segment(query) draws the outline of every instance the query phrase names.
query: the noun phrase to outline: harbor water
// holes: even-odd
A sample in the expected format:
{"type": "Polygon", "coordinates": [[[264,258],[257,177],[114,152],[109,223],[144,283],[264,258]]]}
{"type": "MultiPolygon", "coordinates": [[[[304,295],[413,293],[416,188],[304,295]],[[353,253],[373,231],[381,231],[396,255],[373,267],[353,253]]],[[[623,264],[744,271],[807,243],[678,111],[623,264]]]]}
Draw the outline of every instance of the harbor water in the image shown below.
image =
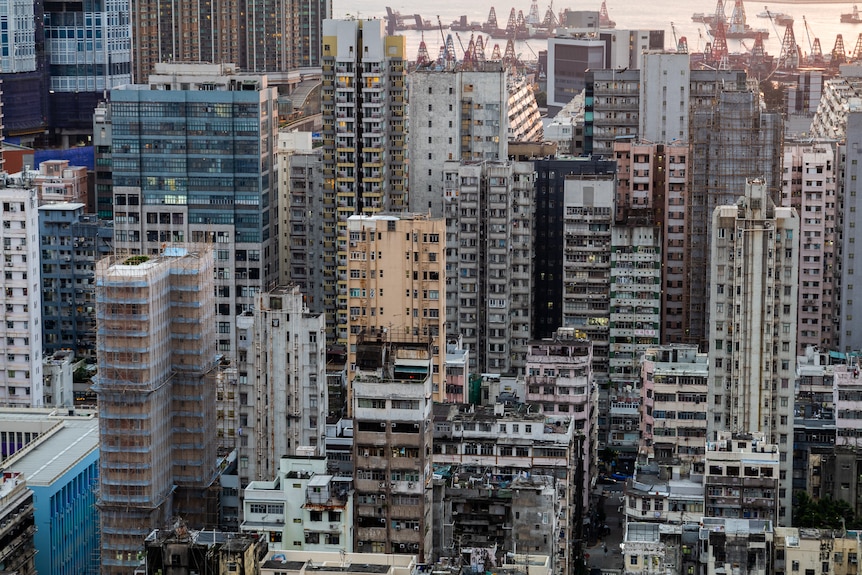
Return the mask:
{"type": "MultiPolygon", "coordinates": [[[[767,28],[770,36],[764,41],[766,52],[778,57],[786,29],[758,16],[768,5],[768,10],[791,15],[794,19],[793,29],[797,44],[802,48],[803,54],[808,54],[815,38],[819,38],[823,53],[831,53],[838,34],[842,34],[846,51],[853,52],[862,29],[862,24],[841,23],[841,15],[853,11],[853,2],[787,2],[745,2],[747,23],[754,28],[767,28]],[[803,14],[808,23],[807,30],[803,20],[803,14]]],[[[711,39],[704,24],[692,21],[692,13],[712,14],[715,10],[715,2],[704,0],[689,0],[683,3],[676,0],[606,0],[609,15],[619,29],[665,29],[665,41],[668,48],[675,46],[671,21],[677,36],[686,36],[691,52],[701,51],[711,39]]],[[[488,2],[467,4],[452,0],[444,0],[431,4],[415,1],[393,0],[389,6],[406,18],[418,13],[435,26],[425,31],[405,30],[401,32],[406,38],[409,59],[414,59],[423,36],[431,56],[435,58],[451,23],[464,14],[470,22],[485,22],[493,4],[500,28],[505,28],[512,8],[527,16],[530,9],[529,0],[522,4],[488,2]],[[437,24],[438,15],[444,27],[442,36],[437,24]]],[[[333,0],[333,18],[353,17],[367,19],[383,19],[386,14],[386,0],[333,0]]],[[[534,54],[546,49],[547,39],[533,39],[516,43],[515,50],[525,60],[535,59],[534,54]]],[[[565,9],[598,11],[602,0],[585,0],[577,2],[552,4],[556,14],[565,9]]],[[[744,52],[753,45],[753,40],[727,40],[730,52],[744,52]]],[[[490,55],[493,44],[499,44],[502,53],[506,44],[506,38],[486,39],[486,54],[490,55]]],[[[471,32],[458,33],[465,47],[468,43],[471,32]]],[[[725,13],[729,19],[733,8],[733,0],[728,0],[725,13]]],[[[539,13],[542,18],[549,5],[538,3],[539,13]]],[[[461,53],[459,42],[455,38],[456,52],[461,53]]]]}

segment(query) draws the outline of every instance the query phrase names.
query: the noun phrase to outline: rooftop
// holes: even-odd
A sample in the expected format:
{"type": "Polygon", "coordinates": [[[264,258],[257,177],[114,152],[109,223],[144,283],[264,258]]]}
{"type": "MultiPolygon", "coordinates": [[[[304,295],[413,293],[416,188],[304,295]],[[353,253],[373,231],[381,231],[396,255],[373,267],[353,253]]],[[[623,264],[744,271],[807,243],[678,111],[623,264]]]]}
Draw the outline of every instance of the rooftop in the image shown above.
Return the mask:
{"type": "Polygon", "coordinates": [[[520,403],[510,405],[500,404],[484,406],[435,403],[433,407],[433,417],[435,421],[475,422],[511,421],[538,422],[545,423],[545,432],[558,433],[566,433],[568,429],[568,423],[561,421],[553,421],[547,418],[545,414],[534,411],[532,405],[520,403]]]}
{"type": "Polygon", "coordinates": [[[184,524],[180,523],[172,529],[154,529],[145,539],[146,546],[182,542],[192,546],[222,548],[233,551],[243,551],[258,541],[257,537],[249,534],[232,532],[209,530],[188,530],[184,524]]]}
{"type": "Polygon", "coordinates": [[[66,419],[58,426],[4,462],[5,469],[21,473],[30,486],[45,486],[50,485],[99,446],[99,422],[97,418],[83,418],[79,419],[66,419]]]}
{"type": "Polygon", "coordinates": [[[703,517],[701,521],[703,528],[712,531],[724,532],[730,534],[739,534],[743,535],[759,533],[772,533],[773,529],[772,522],[768,520],[756,519],[744,519],[703,517]]]}
{"type": "Polygon", "coordinates": [[[48,211],[67,211],[80,209],[86,207],[86,204],[81,203],[77,202],[58,202],[60,203],[55,203],[39,206],[39,210],[48,211]]]}
{"type": "Polygon", "coordinates": [[[659,524],[649,523],[629,522],[626,527],[625,539],[626,543],[635,542],[642,542],[655,543],[659,542],[659,524]]]}
{"type": "Polygon", "coordinates": [[[268,553],[265,560],[261,561],[261,568],[264,573],[281,572],[306,573],[310,572],[325,573],[355,573],[405,575],[425,570],[425,566],[416,564],[416,556],[375,553],[355,553],[311,551],[274,550],[268,553]]]}
{"type": "Polygon", "coordinates": [[[703,483],[689,479],[679,479],[663,480],[657,477],[648,474],[638,473],[629,485],[629,489],[644,494],[663,496],[672,499],[689,499],[693,497],[703,498],[704,488],[703,483]]]}

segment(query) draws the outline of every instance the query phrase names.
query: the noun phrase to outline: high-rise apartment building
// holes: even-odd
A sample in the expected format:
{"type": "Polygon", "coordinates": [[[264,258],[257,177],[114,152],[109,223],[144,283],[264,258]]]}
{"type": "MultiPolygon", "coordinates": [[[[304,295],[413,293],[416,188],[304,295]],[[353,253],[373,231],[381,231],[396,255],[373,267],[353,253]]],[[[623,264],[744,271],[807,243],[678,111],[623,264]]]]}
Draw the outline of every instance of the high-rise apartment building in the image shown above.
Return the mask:
{"type": "Polygon", "coordinates": [[[113,237],[113,228],[93,215],[86,214],[84,203],[57,203],[44,205],[39,208],[40,247],[41,251],[42,341],[44,352],[49,355],[65,349],[72,350],[77,358],[95,358],[96,333],[95,310],[95,265],[98,260],[112,253],[113,237]]]}
{"type": "MultiPolygon", "coordinates": [[[[159,64],[148,85],[135,85],[113,90],[109,110],[100,120],[109,126],[110,160],[106,162],[112,171],[112,187],[100,188],[101,179],[97,174],[97,191],[112,191],[115,246],[119,253],[158,255],[168,246],[180,246],[188,242],[214,243],[216,264],[216,300],[218,320],[218,350],[234,360],[236,347],[235,317],[254,305],[256,294],[275,284],[278,276],[277,238],[275,232],[276,194],[277,90],[268,86],[266,76],[239,73],[234,65],[184,64],[159,64]]],[[[98,202],[100,212],[105,204],[100,198],[98,202]]]]}
{"type": "Polygon", "coordinates": [[[409,153],[411,168],[409,174],[410,210],[419,213],[430,212],[433,217],[442,217],[446,203],[443,190],[443,166],[445,161],[460,161],[469,162],[506,160],[508,147],[508,102],[507,75],[501,62],[489,62],[478,68],[457,68],[453,70],[434,68],[420,68],[410,73],[411,91],[409,105],[410,128],[409,153]]]}
{"type": "Polygon", "coordinates": [[[3,260],[4,272],[2,282],[5,310],[5,320],[0,325],[0,339],[3,343],[3,367],[0,376],[0,402],[6,406],[39,407],[43,405],[41,292],[40,275],[40,261],[37,195],[35,189],[27,187],[25,181],[6,182],[10,187],[0,188],[0,205],[3,222],[0,232],[0,256],[3,260]]]}
{"type": "Polygon", "coordinates": [[[661,302],[659,306],[661,317],[659,336],[662,342],[683,342],[686,331],[682,324],[689,278],[683,266],[688,242],[686,215],[686,200],[689,190],[687,176],[690,156],[687,142],[678,140],[666,144],[635,140],[615,142],[614,155],[618,168],[618,187],[615,217],[618,225],[636,224],[629,218],[638,217],[641,225],[649,222],[660,225],[661,302]]]}
{"type": "Polygon", "coordinates": [[[619,453],[617,463],[627,470],[632,468],[639,451],[640,405],[642,400],[640,388],[640,363],[643,352],[660,342],[662,307],[663,222],[666,204],[667,176],[663,145],[626,141],[614,145],[614,153],[617,163],[617,175],[610,252],[610,296],[608,368],[609,388],[603,391],[600,402],[606,415],[600,418],[603,424],[601,435],[605,445],[619,453]]]}
{"type": "Polygon", "coordinates": [[[102,2],[87,0],[62,0],[44,3],[44,48],[48,63],[48,91],[39,96],[47,99],[49,107],[49,123],[54,134],[65,147],[70,147],[92,132],[92,113],[98,102],[104,100],[107,91],[132,82],[132,40],[131,9],[133,4],[128,0],[106,0],[102,2]]]}
{"type": "Polygon", "coordinates": [[[293,38],[290,68],[307,67],[316,67],[321,65],[322,51],[322,33],[324,20],[332,18],[332,0],[293,0],[291,4],[290,13],[293,29],[293,38]]]}
{"type": "Polygon", "coordinates": [[[612,227],[614,219],[615,179],[612,173],[588,178],[570,178],[565,180],[563,204],[564,260],[562,275],[559,280],[564,286],[562,301],[562,327],[573,328],[593,341],[593,370],[597,383],[606,384],[609,378],[609,342],[611,253],[612,227]]]}
{"type": "Polygon", "coordinates": [[[796,330],[798,287],[799,219],[795,209],[788,207],[776,207],[765,180],[748,180],[744,194],[732,205],[723,205],[715,208],[711,227],[712,245],[709,259],[711,268],[709,353],[711,357],[708,403],[713,412],[707,423],[709,441],[717,440],[720,432],[739,434],[762,433],[766,442],[778,446],[780,482],[778,500],[780,507],[775,519],[782,523],[789,523],[791,515],[794,380],[796,359],[796,330]]]}
{"type": "Polygon", "coordinates": [[[235,63],[248,72],[279,72],[298,67],[319,65],[322,20],[331,17],[331,0],[311,0],[304,2],[285,0],[266,0],[262,2],[251,2],[247,0],[224,0],[203,4],[188,1],[169,3],[164,0],[147,0],[132,5],[132,19],[135,61],[133,74],[135,83],[146,83],[158,64],[164,62],[210,62],[216,64],[235,63]]]}
{"type": "MultiPolygon", "coordinates": [[[[617,163],[610,159],[578,157],[574,158],[548,159],[542,158],[532,161],[536,175],[535,194],[534,250],[537,256],[533,261],[533,289],[535,295],[532,310],[532,338],[537,339],[552,337],[558,328],[563,325],[563,295],[565,283],[563,279],[564,266],[574,265],[576,258],[575,251],[564,251],[564,202],[566,188],[576,184],[566,183],[572,180],[584,180],[585,185],[595,185],[596,181],[613,180],[617,163]]],[[[597,291],[592,294],[597,297],[602,291],[597,291]]]]}
{"type": "Polygon", "coordinates": [[[610,299],[608,360],[607,421],[608,441],[619,454],[618,463],[634,462],[638,453],[639,435],[626,432],[640,429],[640,366],[643,353],[660,342],[662,252],[661,247],[661,228],[648,216],[637,217],[636,212],[630,213],[626,223],[618,222],[612,227],[610,254],[610,299]]]}
{"type": "Polygon", "coordinates": [[[75,137],[89,132],[92,124],[92,110],[107,90],[131,81],[131,26],[129,20],[129,0],[110,0],[100,3],[81,0],[63,0],[48,3],[13,0],[4,3],[5,13],[0,18],[7,33],[1,39],[0,76],[4,84],[4,98],[7,111],[7,133],[21,137],[23,142],[29,143],[43,136],[48,126],[66,147],[80,141],[75,137]]]}
{"type": "Polygon", "coordinates": [[[349,336],[347,350],[348,395],[354,424],[353,462],[356,485],[355,549],[362,551],[418,554],[421,558],[431,555],[431,478],[430,455],[432,447],[431,410],[433,399],[445,399],[446,320],[445,245],[445,226],[442,220],[411,216],[354,216],[348,219],[348,286],[349,336]]]}
{"type": "Polygon", "coordinates": [[[453,339],[462,338],[464,348],[469,350],[470,371],[515,374],[523,374],[528,342],[531,338],[533,235],[533,220],[535,175],[532,162],[460,162],[445,162],[443,169],[443,189],[445,200],[446,234],[446,305],[447,337],[453,339]]]}
{"type": "MultiPolygon", "coordinates": [[[[279,281],[280,285],[299,284],[311,311],[323,313],[323,258],[327,248],[323,242],[323,230],[318,222],[324,207],[323,190],[322,150],[312,149],[311,132],[279,132],[278,137],[278,183],[280,224],[279,229],[279,281]]],[[[329,243],[330,252],[334,251],[334,244],[329,243]]]]}
{"type": "Polygon", "coordinates": [[[252,480],[271,481],[277,474],[281,457],[299,454],[325,455],[323,436],[327,412],[325,335],[323,315],[309,312],[299,286],[283,286],[258,295],[254,309],[237,316],[240,356],[246,359],[238,362],[238,382],[235,393],[239,395],[239,420],[236,432],[240,438],[238,475],[243,488],[252,480]]]}
{"type": "Polygon", "coordinates": [[[385,333],[391,329],[432,342],[434,398],[442,402],[445,398],[446,312],[447,291],[446,276],[445,226],[443,220],[405,214],[400,216],[353,216],[347,221],[349,246],[347,307],[349,314],[348,364],[348,386],[357,368],[358,355],[355,348],[362,339],[376,333],[385,333]]]}
{"type": "Polygon", "coordinates": [[[43,3],[24,0],[4,1],[5,12],[0,19],[7,33],[0,38],[0,80],[3,84],[4,132],[7,136],[22,136],[22,143],[31,143],[35,138],[35,132],[44,132],[47,125],[48,109],[46,96],[48,89],[48,74],[43,21],[45,16],[43,3]]]}
{"type": "Polygon", "coordinates": [[[647,145],[643,148],[635,144],[615,145],[615,156],[618,163],[614,221],[611,238],[610,305],[610,327],[611,349],[609,353],[609,374],[611,382],[619,388],[629,387],[636,388],[640,381],[640,359],[643,352],[659,343],[661,331],[663,236],[667,181],[663,146],[647,145]]]}
{"type": "Polygon", "coordinates": [[[687,143],[689,134],[688,128],[690,107],[692,100],[692,76],[689,53],[660,51],[644,52],[641,67],[641,77],[643,84],[639,89],[638,113],[637,117],[639,138],[646,141],[664,143],[679,140],[687,143]]]}
{"type": "Polygon", "coordinates": [[[327,326],[328,334],[341,343],[347,342],[347,268],[348,248],[346,234],[348,217],[355,214],[372,214],[382,212],[401,212],[407,210],[406,137],[405,38],[398,36],[384,36],[382,20],[325,20],[323,26],[323,54],[322,59],[323,91],[322,102],[324,203],[323,218],[325,255],[324,260],[324,306],[333,323],[327,326]]]}
{"type": "MultiPolygon", "coordinates": [[[[824,350],[837,349],[840,324],[840,296],[838,239],[841,232],[837,220],[838,187],[837,146],[834,141],[808,139],[804,141],[785,141],[781,205],[794,207],[800,216],[799,289],[797,340],[797,355],[802,356],[810,345],[824,350]]],[[[853,216],[845,213],[844,218],[853,216]]]]}
{"type": "Polygon", "coordinates": [[[213,488],[216,480],[215,389],[216,348],[213,252],[206,248],[192,254],[172,247],[162,256],[139,255],[110,257],[99,260],[96,271],[99,378],[95,386],[99,403],[100,445],[99,498],[101,545],[101,572],[106,575],[132,574],[139,565],[138,554],[149,531],[168,524],[179,514],[191,527],[212,528],[218,524],[218,498],[213,488]]]}

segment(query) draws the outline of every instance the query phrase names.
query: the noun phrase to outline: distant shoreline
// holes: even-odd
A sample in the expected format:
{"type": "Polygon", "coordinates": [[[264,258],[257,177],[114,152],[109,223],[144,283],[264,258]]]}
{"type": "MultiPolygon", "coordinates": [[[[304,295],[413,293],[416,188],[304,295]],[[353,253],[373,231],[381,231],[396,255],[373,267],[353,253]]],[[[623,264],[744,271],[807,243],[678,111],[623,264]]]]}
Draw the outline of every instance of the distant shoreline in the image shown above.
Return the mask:
{"type": "MultiPolygon", "coordinates": [[[[768,4],[779,4],[802,5],[829,4],[852,4],[846,0],[769,0],[768,4]]],[[[753,3],[764,4],[759,0],[756,2],[753,0],[745,0],[746,3],[753,3]]]]}

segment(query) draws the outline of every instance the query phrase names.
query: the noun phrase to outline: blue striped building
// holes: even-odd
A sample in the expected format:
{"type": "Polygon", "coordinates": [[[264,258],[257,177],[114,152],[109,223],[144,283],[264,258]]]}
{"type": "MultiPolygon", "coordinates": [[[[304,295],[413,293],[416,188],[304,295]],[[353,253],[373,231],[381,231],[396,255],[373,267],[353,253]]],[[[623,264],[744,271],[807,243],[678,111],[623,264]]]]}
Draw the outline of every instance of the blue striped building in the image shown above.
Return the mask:
{"type": "Polygon", "coordinates": [[[96,503],[99,469],[99,438],[98,419],[92,416],[54,418],[45,414],[43,424],[52,426],[30,444],[4,463],[6,471],[20,473],[33,493],[34,515],[37,530],[33,537],[36,549],[35,564],[38,573],[57,575],[75,575],[98,572],[99,560],[99,523],[96,503]]]}

